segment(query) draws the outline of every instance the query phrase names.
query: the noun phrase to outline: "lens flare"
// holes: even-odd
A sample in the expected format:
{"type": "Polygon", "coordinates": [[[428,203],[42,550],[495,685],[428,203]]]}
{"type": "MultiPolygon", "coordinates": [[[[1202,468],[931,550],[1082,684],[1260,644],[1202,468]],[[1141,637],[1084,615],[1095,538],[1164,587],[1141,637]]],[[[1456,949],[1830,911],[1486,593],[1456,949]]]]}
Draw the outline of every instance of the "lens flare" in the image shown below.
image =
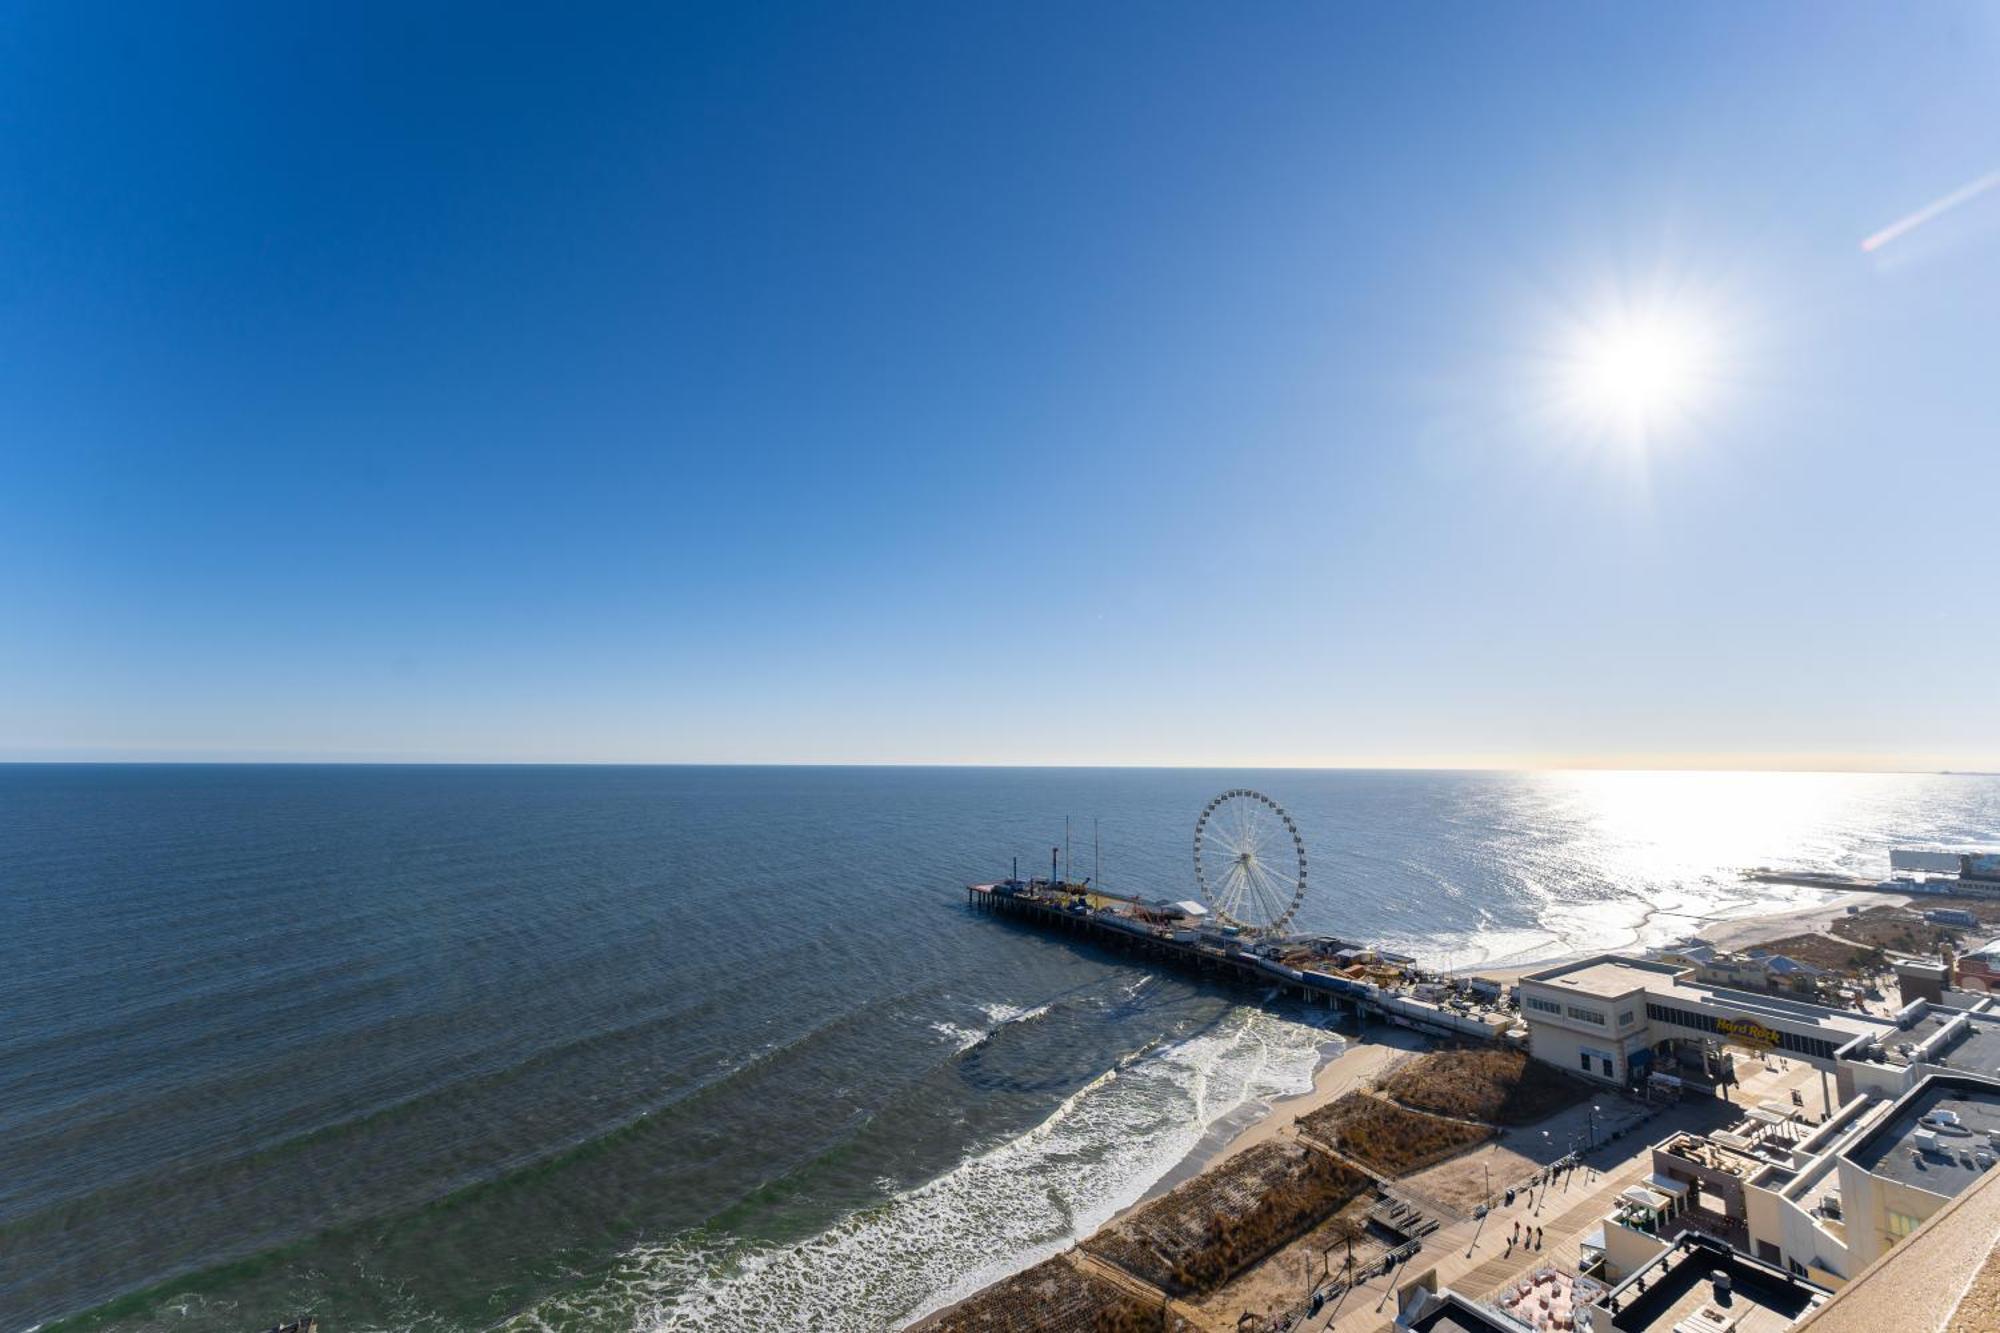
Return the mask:
{"type": "Polygon", "coordinates": [[[1662,435],[1701,410],[1710,399],[1717,358],[1715,338],[1692,310],[1617,311],[1580,327],[1564,359],[1563,388],[1567,408],[1578,424],[1590,432],[1643,442],[1662,435]]]}

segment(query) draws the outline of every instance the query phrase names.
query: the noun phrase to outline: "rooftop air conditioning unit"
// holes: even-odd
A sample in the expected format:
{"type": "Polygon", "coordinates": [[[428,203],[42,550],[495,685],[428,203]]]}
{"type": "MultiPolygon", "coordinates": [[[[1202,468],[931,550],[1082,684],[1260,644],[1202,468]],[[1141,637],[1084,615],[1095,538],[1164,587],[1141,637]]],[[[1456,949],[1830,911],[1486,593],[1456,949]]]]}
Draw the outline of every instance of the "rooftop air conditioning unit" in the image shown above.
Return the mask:
{"type": "Polygon", "coordinates": [[[1930,1153],[1936,1150],[1938,1141],[1935,1133],[1928,1130],[1918,1130],[1913,1136],[1914,1147],[1920,1153],[1930,1153]]]}

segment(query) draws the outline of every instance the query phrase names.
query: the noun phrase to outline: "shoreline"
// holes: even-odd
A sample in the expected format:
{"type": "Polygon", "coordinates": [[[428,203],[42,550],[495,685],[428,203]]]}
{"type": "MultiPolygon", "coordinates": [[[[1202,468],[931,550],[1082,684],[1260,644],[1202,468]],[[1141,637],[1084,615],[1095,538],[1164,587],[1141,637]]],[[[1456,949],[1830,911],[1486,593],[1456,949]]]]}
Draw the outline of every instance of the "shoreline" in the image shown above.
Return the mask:
{"type": "MultiPolygon", "coordinates": [[[[1230,1137],[1208,1144],[1217,1129],[1238,1115],[1235,1111],[1219,1120],[1199,1144],[1119,1216],[1249,1148],[1278,1136],[1296,1117],[1331,1102],[1383,1068],[1397,1056],[1432,1048],[1431,1039],[1394,1027],[1378,1029],[1366,1036],[1340,1037],[1341,1050],[1315,1068],[1313,1088],[1300,1094],[1245,1105],[1256,1110],[1230,1137]],[[1373,1060],[1360,1058],[1377,1052],[1373,1060]]],[[[1841,895],[1823,903],[1717,920],[1694,932],[1721,949],[1735,950],[1786,936],[1821,930],[1846,915],[1853,896],[1841,895]]],[[[1511,984],[1523,976],[1592,955],[1588,953],[1569,953],[1542,960],[1466,970],[1462,975],[1476,975],[1511,984]]],[[[1870,893],[1864,906],[1908,906],[1913,900],[1906,895],[1870,893]]]]}
{"type": "MultiPolygon", "coordinates": [[[[1244,1104],[1218,1119],[1194,1146],[1133,1201],[1113,1215],[1106,1226],[1244,1151],[1283,1135],[1296,1118],[1338,1099],[1381,1072],[1398,1057],[1433,1048],[1433,1040],[1408,1030],[1387,1026],[1357,1037],[1336,1033],[1326,1046],[1339,1045],[1314,1068],[1312,1087],[1297,1094],[1244,1104]]],[[[1694,932],[1722,949],[1741,949],[1768,940],[1823,929],[1846,914],[1854,896],[1841,893],[1822,903],[1703,922],[1694,932]]],[[[1571,952],[1540,960],[1464,970],[1464,975],[1476,975],[1511,984],[1528,974],[1592,955],[1586,952],[1571,952]]],[[[1869,894],[1865,905],[1907,905],[1913,900],[1903,895],[1869,894]]]]}
{"type": "MultiPolygon", "coordinates": [[[[1065,1249],[1074,1248],[1090,1236],[1182,1185],[1214,1169],[1240,1153],[1283,1136],[1299,1117],[1330,1103],[1377,1076],[1398,1059],[1437,1047],[1433,1039],[1408,1029],[1378,1025],[1357,1036],[1329,1032],[1309,1088],[1295,1094],[1247,1102],[1217,1119],[1193,1147],[1134,1199],[1088,1233],[1072,1236],[1065,1249]]],[[[1691,918],[1699,928],[1692,931],[1723,949],[1740,949],[1767,940],[1824,929],[1856,900],[1852,894],[1834,894],[1824,902],[1720,919],[1691,918]]],[[[1461,969],[1459,975],[1477,975],[1510,984],[1531,973],[1593,955],[1591,951],[1571,951],[1537,961],[1461,969]]],[[[1910,897],[1887,894],[1869,894],[1866,905],[1908,905],[1910,897]]],[[[923,1327],[952,1306],[947,1304],[899,1328],[923,1327]]],[[[1032,1265],[1025,1264],[992,1281],[1002,1281],[1032,1265]]],[[[1645,952],[1639,947],[1595,952],[1645,952]]]]}
{"type": "Polygon", "coordinates": [[[1219,1118],[1194,1146],[1131,1203],[1117,1211],[1105,1226],[1245,1151],[1282,1135],[1296,1118],[1338,1099],[1378,1074],[1400,1056],[1429,1049],[1429,1040],[1405,1029],[1386,1029],[1380,1038],[1362,1038],[1337,1035],[1321,1049],[1338,1046],[1330,1055],[1325,1054],[1313,1072],[1311,1088],[1273,1099],[1248,1102],[1219,1118]]]}

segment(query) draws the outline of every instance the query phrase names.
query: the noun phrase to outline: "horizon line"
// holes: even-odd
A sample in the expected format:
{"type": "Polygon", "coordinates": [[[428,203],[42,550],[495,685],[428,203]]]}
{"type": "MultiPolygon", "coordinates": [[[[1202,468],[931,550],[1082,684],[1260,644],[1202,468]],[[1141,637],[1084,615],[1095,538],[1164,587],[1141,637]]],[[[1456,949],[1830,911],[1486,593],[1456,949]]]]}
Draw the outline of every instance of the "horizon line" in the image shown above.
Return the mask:
{"type": "Polygon", "coordinates": [[[1088,761],[1033,762],[969,760],[762,760],[507,758],[258,755],[238,753],[230,757],[128,754],[122,756],[0,755],[0,766],[13,767],[275,767],[598,768],[987,769],[1108,771],[1193,771],[1236,770],[1315,772],[1508,773],[1779,773],[1904,776],[2000,776],[2000,770],[1976,765],[1848,763],[1767,757],[1767,762],[1717,762],[1714,756],[1682,761],[1625,759],[1596,761],[1570,757],[1545,761],[1356,761],[1315,763],[1290,761],[1195,761],[1175,763],[1088,761]]]}

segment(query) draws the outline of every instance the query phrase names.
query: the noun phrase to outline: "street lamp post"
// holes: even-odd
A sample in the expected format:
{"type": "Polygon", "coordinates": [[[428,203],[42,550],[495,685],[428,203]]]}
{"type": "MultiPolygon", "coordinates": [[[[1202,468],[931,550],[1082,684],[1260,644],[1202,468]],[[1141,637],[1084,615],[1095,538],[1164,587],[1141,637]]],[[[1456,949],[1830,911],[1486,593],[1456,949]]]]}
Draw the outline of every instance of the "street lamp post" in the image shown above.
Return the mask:
{"type": "Polygon", "coordinates": [[[1385,1262],[1385,1286],[1381,1297],[1378,1301],[1376,1312],[1380,1312],[1394,1286],[1394,1273],[1396,1265],[1393,1251],[1385,1262]]]}

